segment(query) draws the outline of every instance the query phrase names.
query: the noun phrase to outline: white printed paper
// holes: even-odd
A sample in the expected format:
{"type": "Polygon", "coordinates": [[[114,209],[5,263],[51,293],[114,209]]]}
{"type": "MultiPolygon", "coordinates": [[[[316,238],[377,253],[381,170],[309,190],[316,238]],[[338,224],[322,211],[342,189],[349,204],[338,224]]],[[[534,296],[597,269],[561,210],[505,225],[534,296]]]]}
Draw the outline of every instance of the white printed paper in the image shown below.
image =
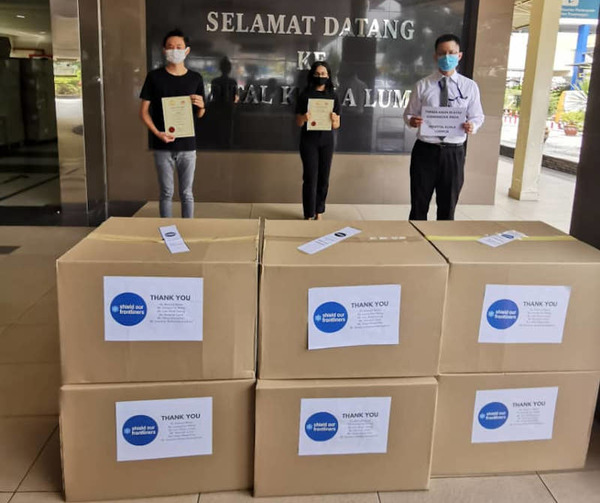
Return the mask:
{"type": "Polygon", "coordinates": [[[338,347],[399,344],[400,307],[401,299],[401,285],[373,285],[369,286],[325,287],[308,289],[308,350],[338,347]]]}
{"type": "Polygon", "coordinates": [[[203,278],[133,277],[108,277],[104,278],[104,332],[106,341],[203,341],[203,278]]]}
{"type": "Polygon", "coordinates": [[[436,107],[426,106],[422,108],[422,116],[423,122],[420,127],[420,134],[426,136],[441,136],[445,137],[450,136],[459,136],[465,134],[463,125],[466,121],[466,108],[460,107],[436,107]]]}
{"type": "Polygon", "coordinates": [[[527,236],[524,234],[517,231],[512,230],[510,231],[506,231],[494,235],[483,237],[477,241],[481,243],[491,247],[498,247],[513,241],[515,240],[519,240],[527,236]]]}
{"type": "Polygon", "coordinates": [[[363,398],[327,398],[301,399],[299,442],[299,456],[350,454],[387,453],[387,446],[391,401],[391,397],[365,397],[363,398]]]}
{"type": "Polygon", "coordinates": [[[190,251],[188,247],[181,236],[175,224],[170,226],[165,226],[159,227],[159,231],[167,247],[172,254],[189,252],[190,251]]]}
{"type": "Polygon", "coordinates": [[[564,328],[569,303],[571,287],[565,286],[486,285],[480,322],[479,343],[562,343],[564,328]]]}
{"type": "Polygon", "coordinates": [[[327,248],[353,236],[361,232],[361,231],[348,226],[333,233],[326,235],[304,244],[298,247],[299,250],[310,255],[317,253],[327,248]]]}
{"type": "Polygon", "coordinates": [[[543,388],[505,389],[495,390],[480,390],[476,392],[475,405],[473,415],[472,443],[491,443],[521,441],[543,440],[552,438],[558,387],[546,387],[543,388]]]}
{"type": "Polygon", "coordinates": [[[195,398],[116,402],[116,411],[117,462],[206,455],[212,455],[212,397],[195,398]]]}

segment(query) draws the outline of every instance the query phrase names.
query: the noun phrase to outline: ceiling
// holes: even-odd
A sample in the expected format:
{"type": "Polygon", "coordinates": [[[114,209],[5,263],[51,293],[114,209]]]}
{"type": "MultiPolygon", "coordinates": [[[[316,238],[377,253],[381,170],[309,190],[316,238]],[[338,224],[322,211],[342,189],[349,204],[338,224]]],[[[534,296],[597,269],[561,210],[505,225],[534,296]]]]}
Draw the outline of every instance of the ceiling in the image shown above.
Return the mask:
{"type": "Polygon", "coordinates": [[[47,53],[51,53],[50,15],[49,0],[0,0],[0,36],[8,36],[11,41],[14,50],[18,49],[43,51],[47,53]]]}
{"type": "Polygon", "coordinates": [[[525,28],[529,26],[530,18],[530,13],[532,5],[532,0],[515,0],[515,3],[513,17],[513,30],[519,30],[525,28]]]}

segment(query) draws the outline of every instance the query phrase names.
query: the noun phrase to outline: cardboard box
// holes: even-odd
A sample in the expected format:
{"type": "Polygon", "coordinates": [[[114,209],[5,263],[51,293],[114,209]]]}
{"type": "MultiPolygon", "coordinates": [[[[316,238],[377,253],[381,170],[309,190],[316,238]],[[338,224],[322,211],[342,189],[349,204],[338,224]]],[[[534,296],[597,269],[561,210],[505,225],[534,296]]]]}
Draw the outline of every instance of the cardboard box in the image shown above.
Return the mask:
{"type": "Polygon", "coordinates": [[[259,374],[261,379],[431,376],[437,374],[443,308],[448,266],[431,245],[407,222],[267,221],[265,225],[261,282],[259,352],[259,374]],[[358,234],[312,255],[301,252],[298,246],[348,226],[361,230],[358,234]]]}
{"type": "Polygon", "coordinates": [[[540,222],[507,221],[500,222],[456,221],[452,222],[413,222],[432,242],[449,261],[450,269],[443,329],[440,373],[600,370],[600,339],[597,328],[597,311],[600,304],[600,251],[540,222]],[[513,240],[495,248],[477,241],[481,237],[512,230],[527,234],[522,240],[513,240]]]}
{"type": "Polygon", "coordinates": [[[316,494],[418,489],[427,489],[429,481],[433,424],[436,402],[437,382],[432,378],[413,378],[383,379],[257,381],[255,467],[254,490],[255,496],[316,494]]]}
{"type": "Polygon", "coordinates": [[[176,219],[145,219],[111,218],[58,260],[58,293],[63,383],[133,382],[244,378],[253,378],[255,374],[255,347],[258,263],[258,220],[176,219]],[[160,238],[159,226],[175,225],[191,251],[172,255],[160,238]]]}
{"type": "Polygon", "coordinates": [[[231,380],[176,383],[161,383],[102,385],[66,385],[61,390],[61,447],[66,500],[71,501],[134,498],[251,488],[252,471],[254,408],[254,380],[231,380]]]}
{"type": "Polygon", "coordinates": [[[578,469],[584,466],[589,443],[599,381],[600,372],[565,372],[559,373],[473,374],[443,375],[439,377],[439,396],[434,441],[432,476],[472,475],[578,469]]]}

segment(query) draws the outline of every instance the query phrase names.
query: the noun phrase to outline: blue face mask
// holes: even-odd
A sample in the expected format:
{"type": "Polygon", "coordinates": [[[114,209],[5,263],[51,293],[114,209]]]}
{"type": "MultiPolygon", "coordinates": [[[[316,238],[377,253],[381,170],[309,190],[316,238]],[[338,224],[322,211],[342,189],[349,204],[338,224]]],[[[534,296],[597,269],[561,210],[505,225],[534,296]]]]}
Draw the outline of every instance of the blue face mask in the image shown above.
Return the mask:
{"type": "Polygon", "coordinates": [[[459,55],[449,54],[444,56],[438,57],[438,65],[440,70],[446,72],[453,70],[458,66],[459,60],[459,55]]]}

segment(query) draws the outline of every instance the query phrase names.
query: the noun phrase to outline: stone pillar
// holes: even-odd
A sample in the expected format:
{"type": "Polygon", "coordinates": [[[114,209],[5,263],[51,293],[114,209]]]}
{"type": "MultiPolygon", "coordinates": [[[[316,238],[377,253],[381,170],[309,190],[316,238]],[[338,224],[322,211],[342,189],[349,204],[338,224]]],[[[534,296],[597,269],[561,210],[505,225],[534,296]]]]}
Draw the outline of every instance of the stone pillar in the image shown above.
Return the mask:
{"type": "Polygon", "coordinates": [[[546,123],[552,75],[562,2],[561,0],[537,0],[532,3],[529,37],[521,102],[521,109],[512,180],[509,196],[521,200],[538,200],[538,185],[542,159],[543,139],[546,123]]]}

